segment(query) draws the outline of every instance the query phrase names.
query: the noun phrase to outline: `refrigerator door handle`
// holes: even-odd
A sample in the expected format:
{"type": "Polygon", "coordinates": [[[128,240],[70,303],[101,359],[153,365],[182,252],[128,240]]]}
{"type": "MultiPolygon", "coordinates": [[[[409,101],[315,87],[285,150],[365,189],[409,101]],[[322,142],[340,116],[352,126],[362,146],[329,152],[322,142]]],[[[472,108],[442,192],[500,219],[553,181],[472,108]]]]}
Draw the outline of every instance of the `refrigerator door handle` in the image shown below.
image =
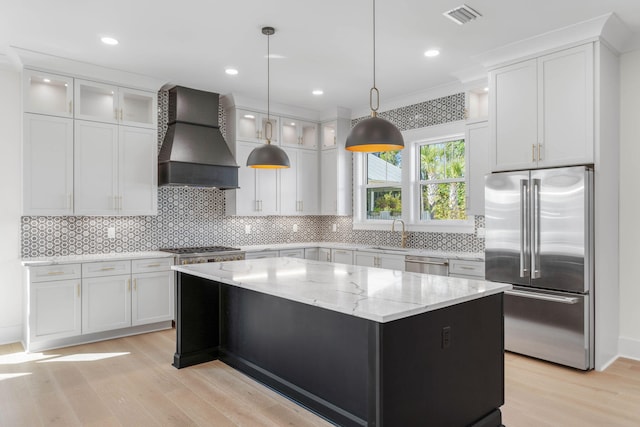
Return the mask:
{"type": "Polygon", "coordinates": [[[529,269],[529,258],[526,249],[530,246],[528,245],[529,233],[529,214],[528,191],[528,180],[520,180],[520,237],[519,241],[520,245],[520,277],[528,277],[529,269]]]}
{"type": "Polygon", "coordinates": [[[541,181],[538,179],[533,179],[533,192],[532,196],[533,206],[532,218],[533,226],[533,231],[531,239],[531,249],[532,253],[531,262],[531,278],[535,279],[541,277],[540,264],[540,191],[541,181]]]}
{"type": "Polygon", "coordinates": [[[572,305],[577,303],[579,299],[575,297],[563,297],[524,291],[512,290],[503,291],[505,294],[519,297],[523,297],[532,299],[541,300],[566,304],[572,305]]]}

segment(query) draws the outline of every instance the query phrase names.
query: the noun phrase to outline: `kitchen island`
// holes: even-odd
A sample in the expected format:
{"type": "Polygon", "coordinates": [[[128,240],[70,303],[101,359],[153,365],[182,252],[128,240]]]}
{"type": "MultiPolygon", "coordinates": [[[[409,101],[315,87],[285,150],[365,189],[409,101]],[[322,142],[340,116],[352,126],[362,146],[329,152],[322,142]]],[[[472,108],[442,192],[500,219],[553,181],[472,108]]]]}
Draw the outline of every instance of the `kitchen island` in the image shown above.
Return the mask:
{"type": "Polygon", "coordinates": [[[177,348],[173,365],[179,368],[218,359],[258,380],[338,425],[345,426],[501,426],[500,408],[504,401],[503,291],[512,287],[504,284],[289,258],[270,258],[172,267],[178,272],[176,310],[177,348]]]}

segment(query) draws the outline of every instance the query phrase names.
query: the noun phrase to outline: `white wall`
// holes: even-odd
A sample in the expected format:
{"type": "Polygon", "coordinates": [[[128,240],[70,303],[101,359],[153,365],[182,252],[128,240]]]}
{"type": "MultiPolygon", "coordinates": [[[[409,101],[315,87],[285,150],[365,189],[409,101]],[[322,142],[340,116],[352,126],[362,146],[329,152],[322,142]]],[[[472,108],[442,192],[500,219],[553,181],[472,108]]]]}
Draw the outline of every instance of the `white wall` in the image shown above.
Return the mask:
{"type": "Polygon", "coordinates": [[[2,165],[0,169],[0,186],[2,197],[0,212],[0,344],[19,341],[22,333],[23,313],[22,269],[20,263],[21,195],[21,120],[20,73],[6,65],[0,64],[0,142],[2,165]]]}
{"type": "Polygon", "coordinates": [[[640,160],[640,49],[621,56],[621,116],[620,179],[620,260],[619,264],[620,276],[620,332],[619,349],[620,355],[640,359],[640,275],[637,269],[638,258],[640,254],[640,229],[637,216],[640,212],[640,174],[638,168],[640,160]]]}

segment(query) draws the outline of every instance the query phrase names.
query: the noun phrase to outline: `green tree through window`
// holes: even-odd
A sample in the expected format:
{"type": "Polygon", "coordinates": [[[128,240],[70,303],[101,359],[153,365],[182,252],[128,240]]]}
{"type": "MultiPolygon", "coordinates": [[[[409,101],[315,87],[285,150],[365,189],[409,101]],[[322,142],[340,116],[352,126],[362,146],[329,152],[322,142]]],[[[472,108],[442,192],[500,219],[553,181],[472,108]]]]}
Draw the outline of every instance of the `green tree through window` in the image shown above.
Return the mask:
{"type": "Polygon", "coordinates": [[[420,193],[421,197],[420,220],[466,220],[465,151],[465,141],[461,139],[452,141],[425,144],[419,147],[420,159],[420,193]]]}

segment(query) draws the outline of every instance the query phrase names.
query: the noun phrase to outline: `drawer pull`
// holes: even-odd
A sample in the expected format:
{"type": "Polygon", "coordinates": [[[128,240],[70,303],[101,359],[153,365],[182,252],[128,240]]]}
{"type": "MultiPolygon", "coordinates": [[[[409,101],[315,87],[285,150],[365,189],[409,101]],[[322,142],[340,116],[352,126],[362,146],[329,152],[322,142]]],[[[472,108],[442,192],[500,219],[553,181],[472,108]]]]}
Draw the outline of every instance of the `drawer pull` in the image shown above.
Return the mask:
{"type": "Polygon", "coordinates": [[[473,270],[477,269],[475,267],[463,266],[458,266],[458,268],[465,270],[473,270]]]}
{"type": "Polygon", "coordinates": [[[51,271],[46,274],[48,275],[61,275],[66,273],[63,271],[51,271]]]}
{"type": "Polygon", "coordinates": [[[101,271],[108,271],[115,270],[115,267],[105,267],[101,268],[101,271]]]}
{"type": "Polygon", "coordinates": [[[145,266],[147,267],[160,267],[161,265],[160,263],[156,263],[154,264],[149,264],[145,266]]]}

